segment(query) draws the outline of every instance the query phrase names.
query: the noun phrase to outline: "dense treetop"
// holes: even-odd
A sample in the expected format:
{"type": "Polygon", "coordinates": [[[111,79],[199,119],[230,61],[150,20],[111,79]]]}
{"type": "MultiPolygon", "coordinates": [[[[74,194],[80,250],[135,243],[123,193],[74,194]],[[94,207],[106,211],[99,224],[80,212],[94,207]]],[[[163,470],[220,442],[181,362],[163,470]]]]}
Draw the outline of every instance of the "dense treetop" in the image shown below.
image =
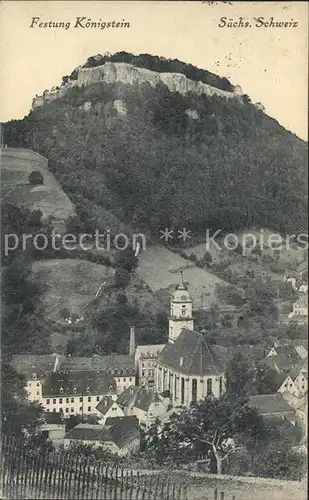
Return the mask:
{"type": "Polygon", "coordinates": [[[65,97],[36,109],[22,120],[14,120],[4,125],[4,142],[11,146],[34,149],[49,158],[49,167],[77,207],[80,229],[88,231],[109,228],[116,233],[123,224],[158,235],[161,227],[188,227],[194,232],[204,235],[205,228],[229,230],[253,226],[267,227],[284,232],[294,233],[306,230],[307,185],[304,181],[307,151],[306,144],[250,103],[242,104],[235,99],[226,99],[216,96],[182,95],[170,92],[164,84],[153,88],[147,83],[140,85],[108,84],[104,82],[70,89],[65,97]],[[120,99],[125,104],[127,115],[119,115],[113,102],[120,99]],[[198,120],[188,116],[187,109],[197,110],[198,120]],[[85,102],[91,102],[91,110],[82,107],[85,102]]]}

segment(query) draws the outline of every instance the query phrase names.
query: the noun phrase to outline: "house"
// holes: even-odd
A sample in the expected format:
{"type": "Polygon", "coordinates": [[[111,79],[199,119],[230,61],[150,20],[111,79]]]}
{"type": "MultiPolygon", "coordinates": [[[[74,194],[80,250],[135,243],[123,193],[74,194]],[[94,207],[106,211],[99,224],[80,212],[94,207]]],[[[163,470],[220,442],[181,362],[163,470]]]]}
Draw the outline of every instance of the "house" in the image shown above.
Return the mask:
{"type": "Polygon", "coordinates": [[[42,385],[47,375],[57,369],[60,355],[59,357],[56,353],[51,355],[13,355],[11,361],[12,367],[26,378],[26,390],[30,401],[36,401],[41,402],[42,398],[42,385]]]}
{"type": "Polygon", "coordinates": [[[307,316],[308,318],[308,296],[307,294],[303,294],[293,305],[293,310],[292,315],[295,316],[307,316]]]}
{"type": "Polygon", "coordinates": [[[115,400],[110,396],[104,396],[100,401],[96,407],[96,410],[100,417],[99,424],[104,425],[106,421],[106,419],[110,418],[121,417],[125,416],[125,414],[123,410],[119,405],[116,400],[115,400]]]}
{"type": "Polygon", "coordinates": [[[297,265],[299,266],[294,269],[289,269],[285,274],[286,278],[292,277],[296,278],[296,280],[308,281],[308,260],[306,260],[297,265]]]}
{"type": "Polygon", "coordinates": [[[268,353],[267,352],[266,358],[273,356],[283,355],[287,361],[291,363],[291,365],[298,363],[301,358],[300,357],[295,347],[291,344],[287,344],[283,345],[279,345],[272,347],[268,353]]]}
{"type": "Polygon", "coordinates": [[[154,388],[155,384],[155,373],[156,361],[157,357],[162,350],[165,346],[165,344],[159,344],[157,345],[140,345],[136,347],[135,354],[135,363],[138,381],[138,385],[144,386],[148,388],[154,388]]]}
{"type": "Polygon", "coordinates": [[[158,417],[161,421],[165,418],[170,407],[170,401],[169,394],[159,394],[144,387],[131,386],[117,398],[117,403],[123,410],[126,415],[134,415],[138,418],[139,424],[143,427],[149,427],[158,417]]]}
{"type": "Polygon", "coordinates": [[[66,448],[73,444],[89,445],[98,448],[102,447],[104,449],[120,456],[127,456],[139,450],[140,446],[140,429],[136,417],[132,416],[127,416],[123,417],[108,418],[104,426],[96,424],[79,424],[72,429],[65,435],[64,444],[65,448],[66,448]]]}
{"type": "Polygon", "coordinates": [[[134,356],[130,355],[113,354],[101,356],[97,355],[90,357],[68,357],[62,360],[61,367],[62,370],[68,370],[72,372],[76,370],[82,370],[105,371],[114,377],[118,394],[119,394],[128,387],[135,384],[136,380],[134,356]]]}
{"type": "Polygon", "coordinates": [[[266,366],[267,367],[279,373],[282,372],[289,373],[292,368],[298,364],[296,361],[293,361],[289,358],[283,353],[282,353],[274,355],[268,356],[257,363],[257,367],[261,367],[262,368],[266,366]]]}
{"type": "Polygon", "coordinates": [[[65,430],[65,424],[63,416],[63,412],[54,412],[50,413],[48,412],[44,412],[42,420],[37,431],[51,441],[56,446],[60,446],[64,444],[65,430]]]}
{"type": "Polygon", "coordinates": [[[108,373],[103,371],[97,372],[89,370],[70,371],[62,371],[50,373],[46,378],[42,385],[42,398],[41,402],[46,412],[57,412],[62,411],[65,419],[75,414],[89,415],[90,414],[97,414],[96,407],[99,401],[106,395],[116,397],[116,384],[114,378],[108,373]]]}
{"type": "Polygon", "coordinates": [[[288,392],[290,394],[296,397],[298,397],[299,391],[297,386],[289,375],[290,374],[282,373],[274,373],[274,377],[277,382],[278,387],[277,392],[282,393],[288,392]]]}
{"type": "Polygon", "coordinates": [[[272,394],[267,394],[251,396],[249,399],[251,406],[257,409],[258,413],[265,418],[274,418],[285,419],[294,424],[295,424],[296,420],[296,416],[294,411],[288,403],[279,392],[272,394]]]}

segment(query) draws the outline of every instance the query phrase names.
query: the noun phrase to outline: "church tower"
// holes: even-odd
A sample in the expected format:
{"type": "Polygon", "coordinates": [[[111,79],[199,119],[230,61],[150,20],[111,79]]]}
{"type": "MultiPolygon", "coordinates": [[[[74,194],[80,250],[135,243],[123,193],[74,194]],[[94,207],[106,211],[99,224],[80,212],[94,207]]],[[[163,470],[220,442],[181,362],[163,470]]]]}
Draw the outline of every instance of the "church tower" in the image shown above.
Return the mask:
{"type": "Polygon", "coordinates": [[[169,330],[169,342],[172,343],[176,340],[183,329],[194,330],[194,327],[192,313],[192,300],[186,286],[182,283],[178,285],[172,297],[170,305],[169,330]]]}

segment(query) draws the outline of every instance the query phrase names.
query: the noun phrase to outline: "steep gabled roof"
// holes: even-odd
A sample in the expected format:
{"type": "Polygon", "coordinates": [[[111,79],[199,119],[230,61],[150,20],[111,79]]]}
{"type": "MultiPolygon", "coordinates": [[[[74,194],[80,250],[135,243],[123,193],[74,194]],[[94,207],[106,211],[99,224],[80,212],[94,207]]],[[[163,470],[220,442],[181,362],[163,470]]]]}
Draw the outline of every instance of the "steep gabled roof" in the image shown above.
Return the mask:
{"type": "Polygon", "coordinates": [[[129,355],[113,354],[104,356],[96,355],[89,357],[69,357],[63,360],[61,364],[61,369],[73,371],[76,370],[88,370],[101,371],[103,370],[115,376],[119,375],[121,376],[128,375],[126,376],[135,375],[135,366],[134,357],[129,355]]]}
{"type": "Polygon", "coordinates": [[[102,395],[116,392],[116,383],[114,377],[105,371],[97,372],[90,370],[82,370],[78,371],[62,371],[50,373],[43,382],[42,391],[44,397],[62,396],[71,395],[81,396],[94,395],[102,395]]]}
{"type": "Polygon", "coordinates": [[[267,394],[251,396],[249,399],[251,405],[257,409],[259,413],[263,414],[272,414],[284,412],[291,412],[292,410],[290,405],[285,400],[280,393],[275,393],[273,394],[267,394]]]}
{"type": "Polygon", "coordinates": [[[100,401],[96,407],[96,411],[97,410],[103,415],[105,415],[115,402],[112,398],[111,396],[104,396],[100,401]]]}
{"type": "Polygon", "coordinates": [[[85,441],[90,441],[109,442],[113,441],[111,434],[107,428],[100,425],[84,423],[80,423],[72,429],[65,435],[65,439],[71,439],[85,441]]]}
{"type": "Polygon", "coordinates": [[[126,407],[133,406],[141,409],[147,412],[150,406],[153,401],[157,400],[157,394],[143,387],[131,386],[125,390],[118,396],[117,400],[117,404],[122,407],[126,407]]]}
{"type": "Polygon", "coordinates": [[[223,363],[216,355],[213,348],[208,346],[204,338],[203,334],[187,329],[183,329],[174,343],[168,343],[156,360],[158,364],[187,375],[194,375],[198,376],[209,375],[217,375],[223,372],[225,368],[223,363]]]}
{"type": "Polygon", "coordinates": [[[120,449],[124,447],[131,442],[134,438],[139,438],[140,434],[140,429],[137,417],[135,416],[125,416],[123,417],[118,417],[108,418],[105,425],[109,432],[114,442],[120,449]]]}

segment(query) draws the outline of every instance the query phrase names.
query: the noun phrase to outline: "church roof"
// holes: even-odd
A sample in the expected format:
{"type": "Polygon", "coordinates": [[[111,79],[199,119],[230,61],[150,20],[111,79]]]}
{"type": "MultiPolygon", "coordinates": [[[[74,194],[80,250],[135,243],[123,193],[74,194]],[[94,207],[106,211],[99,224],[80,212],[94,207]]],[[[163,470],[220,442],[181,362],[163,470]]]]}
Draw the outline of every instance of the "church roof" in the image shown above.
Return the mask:
{"type": "Polygon", "coordinates": [[[159,355],[157,359],[157,363],[178,372],[188,375],[204,376],[205,375],[216,375],[222,373],[225,368],[224,364],[217,356],[212,348],[208,346],[202,334],[188,329],[183,329],[174,343],[168,343],[159,355]]]}

